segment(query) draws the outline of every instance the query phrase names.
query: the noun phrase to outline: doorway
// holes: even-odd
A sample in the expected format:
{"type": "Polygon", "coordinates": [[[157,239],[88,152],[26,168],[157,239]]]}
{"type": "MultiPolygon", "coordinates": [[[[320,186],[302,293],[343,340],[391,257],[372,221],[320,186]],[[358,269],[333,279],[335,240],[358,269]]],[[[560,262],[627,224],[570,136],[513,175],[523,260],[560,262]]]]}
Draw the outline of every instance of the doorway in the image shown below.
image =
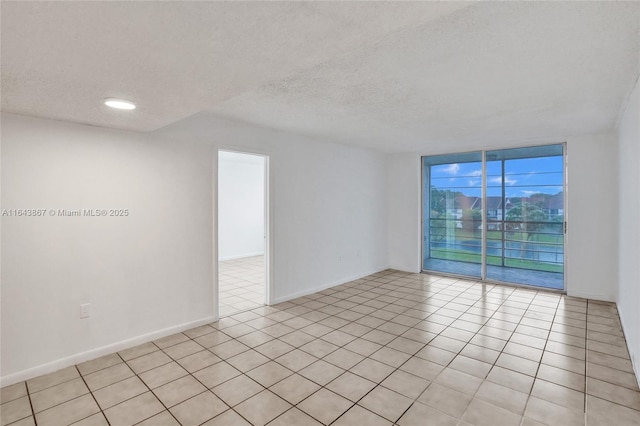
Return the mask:
{"type": "Polygon", "coordinates": [[[501,282],[536,286],[559,290],[564,290],[565,238],[565,167],[564,144],[423,157],[423,250],[422,269],[501,282]]]}
{"type": "Polygon", "coordinates": [[[219,317],[225,317],[265,305],[268,299],[267,258],[268,258],[267,229],[268,194],[267,189],[268,157],[256,154],[219,150],[218,155],[218,186],[217,197],[218,225],[217,230],[218,278],[217,282],[219,317]]]}

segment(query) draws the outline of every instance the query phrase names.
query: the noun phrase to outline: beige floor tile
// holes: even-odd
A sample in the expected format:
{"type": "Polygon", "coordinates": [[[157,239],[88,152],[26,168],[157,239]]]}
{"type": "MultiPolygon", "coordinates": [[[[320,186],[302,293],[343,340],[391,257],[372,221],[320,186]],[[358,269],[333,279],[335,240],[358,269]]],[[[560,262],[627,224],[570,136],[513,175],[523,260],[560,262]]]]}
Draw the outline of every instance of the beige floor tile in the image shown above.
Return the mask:
{"type": "Polygon", "coordinates": [[[271,359],[275,359],[293,350],[294,347],[280,340],[273,340],[258,346],[254,349],[271,359]]]}
{"type": "Polygon", "coordinates": [[[71,367],[68,367],[49,374],[37,377],[26,382],[30,393],[34,393],[70,380],[80,377],[79,373],[75,366],[71,367]]]}
{"type": "Polygon", "coordinates": [[[331,425],[336,426],[360,426],[364,425],[371,426],[391,426],[392,423],[368,410],[363,408],[358,405],[355,405],[346,412],[331,425]]]}
{"type": "Polygon", "coordinates": [[[240,371],[245,372],[250,370],[269,361],[267,357],[254,350],[249,350],[231,358],[226,361],[240,371]]]}
{"type": "Polygon", "coordinates": [[[205,386],[210,389],[235,377],[241,374],[239,371],[225,362],[221,362],[205,368],[194,373],[193,376],[205,386]]]}
{"type": "MultiPolygon", "coordinates": [[[[127,362],[130,368],[137,374],[144,372],[168,363],[173,361],[172,359],[162,351],[156,351],[133,359],[127,362]]],[[[90,377],[101,373],[107,369],[95,373],[85,377],[90,377]]],[[[114,369],[118,367],[118,365],[109,368],[114,369]]]]}
{"type": "Polygon", "coordinates": [[[399,426],[454,426],[458,425],[458,419],[454,418],[435,409],[417,402],[416,402],[405,412],[398,422],[399,426]]]}
{"type": "Polygon", "coordinates": [[[519,415],[523,414],[528,398],[528,394],[516,391],[505,386],[488,381],[484,381],[478,390],[475,397],[492,404],[510,411],[519,415]]]}
{"type": "Polygon", "coordinates": [[[584,411],[584,393],[553,383],[544,380],[536,379],[532,390],[531,395],[536,397],[573,410],[580,411],[584,411]]]}
{"type": "Polygon", "coordinates": [[[138,375],[150,389],[154,389],[167,383],[187,375],[187,371],[182,368],[177,362],[171,362],[138,375]]]}
{"type": "Polygon", "coordinates": [[[502,353],[497,360],[495,365],[502,367],[525,374],[531,376],[535,376],[538,369],[539,363],[512,355],[506,353],[502,353]]]}
{"type": "Polygon", "coordinates": [[[478,426],[493,426],[497,425],[506,426],[518,426],[521,420],[521,416],[512,412],[476,398],[473,398],[462,418],[462,421],[478,426]]]}
{"type": "Polygon", "coordinates": [[[232,407],[240,403],[265,389],[259,384],[245,375],[241,375],[219,385],[212,389],[213,392],[228,405],[232,407]]]}
{"type": "Polygon", "coordinates": [[[497,359],[501,352],[468,343],[460,353],[460,355],[492,365],[496,362],[497,359]]]}
{"type": "Polygon", "coordinates": [[[483,380],[471,375],[449,368],[447,368],[439,374],[434,382],[440,384],[467,394],[473,395],[481,385],[482,381],[483,380]]]}
{"type": "Polygon", "coordinates": [[[184,331],[184,334],[188,336],[189,338],[193,339],[213,332],[215,329],[208,325],[204,325],[202,326],[196,327],[186,331],[184,331]]]}
{"type": "Polygon", "coordinates": [[[629,425],[635,426],[640,425],[640,416],[638,411],[589,395],[587,395],[586,402],[587,424],[591,426],[629,425]]]}
{"type": "Polygon", "coordinates": [[[203,385],[191,376],[186,376],[166,384],[154,389],[154,393],[159,400],[167,407],[171,407],[207,390],[203,385]]]}
{"type": "Polygon", "coordinates": [[[390,348],[389,346],[385,346],[377,351],[370,355],[370,358],[396,368],[405,363],[412,356],[408,354],[395,349],[390,348]]]}
{"type": "Polygon", "coordinates": [[[573,389],[583,393],[585,389],[585,376],[565,370],[543,364],[541,364],[537,374],[537,378],[573,389]]]}
{"type": "Polygon", "coordinates": [[[292,371],[272,361],[270,361],[248,372],[247,375],[265,387],[269,387],[294,373],[292,371]]]}
{"type": "Polygon", "coordinates": [[[260,331],[254,331],[238,338],[238,341],[252,348],[263,344],[272,340],[273,340],[273,337],[267,334],[260,331]]]}
{"type": "Polygon", "coordinates": [[[152,342],[161,349],[167,348],[189,340],[189,339],[185,334],[181,333],[178,333],[161,338],[156,340],[152,342]]]}
{"type": "Polygon", "coordinates": [[[323,360],[344,369],[349,369],[356,365],[357,363],[361,362],[364,358],[363,356],[355,353],[343,348],[340,348],[323,358],[323,360]]]}
{"type": "Polygon", "coordinates": [[[426,389],[430,382],[424,379],[401,370],[397,370],[384,380],[381,385],[411,399],[415,399],[426,389]]]}
{"type": "Polygon", "coordinates": [[[100,412],[85,418],[73,424],[72,426],[110,426],[107,420],[102,412],[100,412]]]}
{"type": "Polygon", "coordinates": [[[457,354],[446,350],[431,346],[427,346],[418,352],[417,352],[415,356],[425,360],[429,361],[445,366],[449,364],[457,354]]]}
{"type": "Polygon", "coordinates": [[[352,402],[330,391],[323,388],[316,392],[300,403],[296,406],[303,411],[324,424],[329,424],[341,415],[354,404],[352,402]]]}
{"type": "Polygon", "coordinates": [[[36,425],[35,420],[33,416],[29,416],[17,421],[18,422],[11,423],[11,425],[9,426],[34,426],[36,425]]]}
{"type": "Polygon", "coordinates": [[[397,421],[406,410],[412,404],[413,400],[383,387],[378,386],[365,396],[358,404],[379,415],[392,422],[397,421]]]}
{"type": "Polygon", "coordinates": [[[125,401],[104,411],[105,415],[111,424],[124,426],[128,425],[132,425],[160,413],[164,408],[155,396],[150,391],[125,401]]]}
{"type": "MultiPolygon", "coordinates": [[[[543,424],[582,424],[586,417],[590,426],[640,424],[640,395],[614,304],[604,304],[534,290],[497,285],[481,286],[472,281],[387,270],[326,290],[272,306],[253,307],[265,285],[259,269],[242,269],[240,261],[229,261],[220,275],[236,287],[220,292],[221,312],[230,314],[219,321],[112,354],[28,381],[32,401],[40,420],[95,426],[106,422],[80,378],[80,371],[99,405],[112,416],[117,412],[149,426],[173,426],[179,423],[164,407],[168,405],[185,424],[229,425],[270,422],[274,424],[389,424],[396,420],[400,426],[438,424],[464,426],[490,423],[509,424],[518,421],[521,426],[539,426],[543,424]]],[[[23,417],[15,426],[34,425],[24,383],[2,389],[3,426],[11,413],[23,417]]]]}
{"type": "Polygon", "coordinates": [[[210,348],[210,351],[222,359],[227,359],[237,355],[250,349],[249,347],[235,340],[230,340],[223,343],[217,345],[210,348]]]}
{"type": "Polygon", "coordinates": [[[274,394],[268,390],[265,390],[245,401],[234,408],[238,413],[252,424],[257,426],[261,426],[269,422],[291,408],[291,404],[274,394]]]}
{"type": "Polygon", "coordinates": [[[89,390],[81,378],[77,378],[32,394],[30,396],[32,406],[35,413],[42,411],[62,403],[76,398],[85,394],[89,393],[89,390]]]}
{"type": "Polygon", "coordinates": [[[232,338],[220,331],[214,331],[214,332],[195,338],[194,341],[203,347],[209,349],[213,347],[232,340],[232,338]]]}
{"type": "Polygon", "coordinates": [[[401,370],[405,371],[429,381],[433,380],[437,375],[441,373],[444,368],[442,365],[415,357],[413,357],[401,366],[400,367],[401,370]]]}
{"type": "Polygon", "coordinates": [[[102,388],[94,392],[93,395],[102,409],[105,410],[126,400],[134,397],[148,391],[147,386],[136,376],[134,376],[129,378],[102,388]]]}
{"type": "Polygon", "coordinates": [[[587,362],[595,364],[602,365],[629,373],[633,373],[633,367],[631,361],[627,359],[605,354],[599,352],[591,351],[587,351],[587,362]]]}
{"type": "Polygon", "coordinates": [[[607,343],[597,342],[599,341],[587,340],[587,349],[594,351],[627,359],[629,359],[629,355],[626,346],[615,346],[607,343]]]}
{"type": "Polygon", "coordinates": [[[86,375],[94,372],[123,362],[122,358],[115,353],[104,356],[78,364],[77,367],[79,371],[82,375],[86,375]]]}
{"type": "Polygon", "coordinates": [[[587,380],[587,393],[596,397],[610,401],[639,411],[639,417],[640,415],[640,392],[636,390],[632,390],[628,388],[620,386],[588,377],[587,380]]]}
{"type": "Polygon", "coordinates": [[[326,386],[326,388],[354,402],[356,402],[369,392],[376,387],[376,383],[373,382],[350,372],[346,372],[334,380],[326,386]]]}
{"type": "Polygon", "coordinates": [[[8,386],[2,388],[0,392],[0,403],[3,404],[10,401],[20,398],[27,395],[27,391],[25,382],[20,382],[15,384],[8,386]]]}
{"type": "Polygon", "coordinates": [[[380,349],[382,345],[360,338],[355,340],[344,346],[344,348],[356,353],[366,357],[370,355],[380,349]]]}
{"type": "Polygon", "coordinates": [[[228,410],[223,413],[206,422],[201,426],[251,426],[251,424],[249,423],[233,410],[228,410]]]}
{"type": "Polygon", "coordinates": [[[270,390],[293,405],[297,404],[310,395],[320,389],[320,386],[308,379],[297,374],[293,374],[270,387],[270,390]]]}
{"type": "Polygon", "coordinates": [[[99,412],[99,408],[95,401],[91,395],[85,395],[66,402],[36,414],[36,420],[39,425],[50,425],[54,426],[61,425],[67,425],[83,419],[99,412]]]}
{"type": "Polygon", "coordinates": [[[164,349],[165,353],[175,360],[177,360],[201,351],[205,348],[203,347],[192,340],[189,340],[178,344],[164,349]]]}
{"type": "Polygon", "coordinates": [[[268,424],[271,426],[290,426],[294,425],[315,426],[321,426],[322,424],[297,408],[293,407],[268,424]]]}
{"type": "Polygon", "coordinates": [[[0,408],[0,419],[2,426],[12,423],[33,415],[28,396],[24,396],[2,404],[0,408]]]}
{"type": "Polygon", "coordinates": [[[222,413],[228,409],[228,406],[211,392],[206,391],[171,408],[171,412],[182,426],[192,426],[199,425],[212,418],[222,413]]]}
{"type": "Polygon", "coordinates": [[[159,350],[157,346],[150,342],[148,342],[137,346],[117,352],[119,353],[123,360],[127,361],[146,355],[159,350]]]}
{"type": "Polygon", "coordinates": [[[544,364],[570,371],[575,373],[584,375],[585,373],[586,365],[585,361],[563,355],[558,354],[551,352],[544,352],[541,362],[544,364]]]}
{"type": "Polygon", "coordinates": [[[565,426],[581,425],[585,425],[585,419],[584,412],[580,410],[572,410],[552,403],[533,396],[530,396],[525,413],[525,417],[550,425],[567,425],[565,426]]]}
{"type": "Polygon", "coordinates": [[[134,376],[134,373],[126,364],[123,363],[117,364],[84,376],[84,380],[91,391],[95,391],[102,388],[117,382],[128,378],[134,376]]]}
{"type": "Polygon", "coordinates": [[[587,376],[621,386],[626,387],[632,390],[638,390],[638,382],[634,374],[622,371],[602,365],[587,363],[587,376]]]}
{"type": "Polygon", "coordinates": [[[308,366],[317,361],[316,357],[298,349],[295,349],[275,359],[276,362],[286,367],[292,371],[298,371],[308,366]]]}
{"type": "Polygon", "coordinates": [[[381,382],[385,378],[394,371],[394,368],[378,361],[366,358],[350,370],[353,373],[377,383],[381,382]]]}
{"type": "Polygon", "coordinates": [[[460,355],[458,355],[449,365],[449,367],[466,373],[482,379],[486,378],[487,375],[491,369],[492,365],[478,360],[460,355]]]}
{"type": "Polygon", "coordinates": [[[165,410],[137,424],[136,426],[180,426],[179,422],[177,421],[169,411],[165,410]]]}
{"type": "Polygon", "coordinates": [[[308,343],[300,347],[300,351],[301,350],[305,352],[318,358],[321,358],[325,356],[338,349],[339,347],[331,343],[319,339],[308,343]]]}
{"type": "Polygon", "coordinates": [[[318,360],[318,361],[304,368],[297,373],[316,383],[323,386],[342,374],[344,370],[322,360],[318,360]]]}
{"type": "Polygon", "coordinates": [[[435,383],[432,383],[428,388],[418,399],[419,402],[430,406],[454,418],[460,418],[464,413],[473,396],[468,394],[463,393],[435,383]]]}
{"type": "Polygon", "coordinates": [[[202,351],[198,352],[180,359],[177,362],[185,369],[190,373],[193,373],[197,371],[221,361],[221,359],[206,349],[202,351]]]}

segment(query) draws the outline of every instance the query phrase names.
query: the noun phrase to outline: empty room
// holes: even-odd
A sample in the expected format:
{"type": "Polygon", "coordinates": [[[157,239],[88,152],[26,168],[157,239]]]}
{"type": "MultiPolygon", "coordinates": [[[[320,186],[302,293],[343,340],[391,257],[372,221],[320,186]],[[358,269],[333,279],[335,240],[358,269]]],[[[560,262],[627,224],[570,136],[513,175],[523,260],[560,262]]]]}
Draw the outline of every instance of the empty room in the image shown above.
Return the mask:
{"type": "Polygon", "coordinates": [[[0,8],[1,78],[0,426],[395,425],[493,426],[640,425],[640,2],[215,2],[77,2],[3,1],[0,8]]]}

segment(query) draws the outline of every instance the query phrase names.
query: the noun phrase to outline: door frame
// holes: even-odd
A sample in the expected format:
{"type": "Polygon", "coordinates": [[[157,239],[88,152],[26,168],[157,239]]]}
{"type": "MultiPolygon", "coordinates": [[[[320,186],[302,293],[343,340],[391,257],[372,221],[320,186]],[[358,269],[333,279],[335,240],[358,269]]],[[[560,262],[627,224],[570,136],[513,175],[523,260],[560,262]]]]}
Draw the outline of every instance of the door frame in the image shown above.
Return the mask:
{"type": "Polygon", "coordinates": [[[213,174],[215,178],[213,185],[213,248],[212,252],[213,260],[213,311],[214,321],[220,320],[219,299],[219,262],[218,258],[219,246],[219,184],[220,180],[219,171],[219,152],[227,152],[262,157],[264,161],[264,175],[263,179],[264,193],[264,265],[265,269],[264,274],[265,280],[264,291],[265,289],[264,305],[272,305],[274,296],[273,285],[273,220],[272,204],[271,202],[273,185],[272,180],[270,155],[264,152],[260,152],[256,150],[232,147],[218,147],[214,149],[213,162],[213,174]]]}

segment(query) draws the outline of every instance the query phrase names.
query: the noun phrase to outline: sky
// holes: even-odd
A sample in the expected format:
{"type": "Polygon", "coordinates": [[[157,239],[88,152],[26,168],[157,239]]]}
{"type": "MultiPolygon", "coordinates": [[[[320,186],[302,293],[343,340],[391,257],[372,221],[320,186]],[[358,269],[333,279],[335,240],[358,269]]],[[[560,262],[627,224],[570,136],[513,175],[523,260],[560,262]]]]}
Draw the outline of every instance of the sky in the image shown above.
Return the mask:
{"type": "MultiPolygon", "coordinates": [[[[563,156],[558,156],[505,160],[505,171],[504,176],[506,197],[528,197],[532,194],[538,193],[557,194],[563,190],[563,156]]],[[[468,196],[481,196],[482,176],[482,162],[471,162],[469,163],[453,163],[442,165],[431,166],[431,185],[444,190],[459,191],[468,196]]],[[[487,161],[487,196],[500,196],[502,192],[502,161],[487,161]]]]}

